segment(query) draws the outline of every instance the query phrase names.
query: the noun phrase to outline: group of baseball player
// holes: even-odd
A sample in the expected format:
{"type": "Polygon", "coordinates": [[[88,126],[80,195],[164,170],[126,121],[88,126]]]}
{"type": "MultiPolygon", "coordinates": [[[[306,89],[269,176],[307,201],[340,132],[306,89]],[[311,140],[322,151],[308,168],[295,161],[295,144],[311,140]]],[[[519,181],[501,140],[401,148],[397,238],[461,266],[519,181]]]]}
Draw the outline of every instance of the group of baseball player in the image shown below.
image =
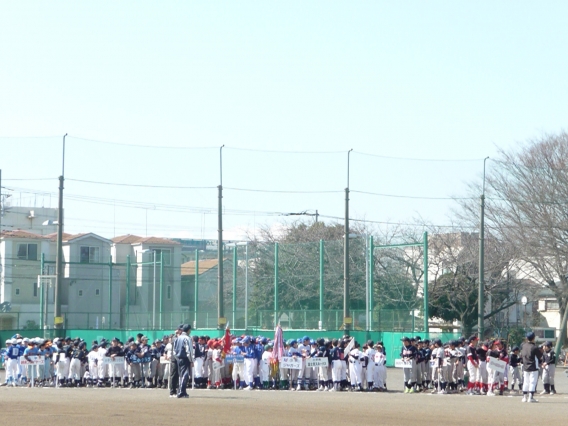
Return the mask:
{"type": "MultiPolygon", "coordinates": [[[[273,390],[356,391],[387,391],[386,351],[382,342],[367,341],[363,345],[348,336],[338,339],[304,337],[300,339],[281,340],[249,336],[226,336],[214,339],[207,336],[191,336],[191,326],[181,324],[176,332],[151,342],[142,334],[130,338],[124,343],[118,339],[93,341],[90,346],[80,338],[30,339],[17,335],[6,341],[4,355],[7,386],[50,387],[100,387],[157,388],[169,389],[170,396],[186,397],[186,387],[197,389],[273,390]]],[[[431,391],[440,394],[464,392],[468,395],[500,395],[509,390],[523,392],[523,401],[534,402],[538,378],[542,377],[543,393],[556,394],[554,379],[556,358],[550,342],[536,346],[534,333],[529,333],[521,348],[513,347],[508,351],[505,342],[498,339],[482,342],[475,336],[442,343],[439,339],[403,338],[399,364],[404,373],[404,393],[431,391]]]]}
{"type": "Polygon", "coordinates": [[[464,392],[468,395],[484,395],[491,396],[502,395],[508,391],[522,393],[524,402],[538,402],[534,397],[539,376],[541,377],[544,389],[541,394],[556,394],[554,378],[555,374],[556,355],[549,340],[539,347],[535,343],[535,334],[531,332],[526,334],[526,341],[521,347],[515,346],[508,351],[505,341],[497,339],[480,342],[478,336],[472,336],[468,339],[462,338],[444,343],[439,339],[430,340],[422,340],[418,337],[414,338],[404,337],[400,355],[404,371],[405,393],[421,392],[430,389],[432,393],[444,394],[464,392]]]}

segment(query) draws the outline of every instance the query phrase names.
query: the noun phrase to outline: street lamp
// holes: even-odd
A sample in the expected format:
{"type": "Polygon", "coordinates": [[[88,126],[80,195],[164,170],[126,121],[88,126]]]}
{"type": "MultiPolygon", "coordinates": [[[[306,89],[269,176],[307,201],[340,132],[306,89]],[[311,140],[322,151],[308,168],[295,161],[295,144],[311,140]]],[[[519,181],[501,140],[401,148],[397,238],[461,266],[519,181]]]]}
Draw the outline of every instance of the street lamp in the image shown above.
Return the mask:
{"type": "Polygon", "coordinates": [[[528,300],[526,296],[524,296],[521,298],[521,302],[524,308],[523,321],[523,328],[527,329],[526,328],[526,306],[528,302],[528,300]]]}
{"type": "Polygon", "coordinates": [[[141,253],[147,253],[152,252],[153,254],[153,291],[152,289],[153,295],[153,306],[152,325],[152,329],[155,330],[156,307],[156,250],[154,249],[146,249],[141,251],[141,253]]]}

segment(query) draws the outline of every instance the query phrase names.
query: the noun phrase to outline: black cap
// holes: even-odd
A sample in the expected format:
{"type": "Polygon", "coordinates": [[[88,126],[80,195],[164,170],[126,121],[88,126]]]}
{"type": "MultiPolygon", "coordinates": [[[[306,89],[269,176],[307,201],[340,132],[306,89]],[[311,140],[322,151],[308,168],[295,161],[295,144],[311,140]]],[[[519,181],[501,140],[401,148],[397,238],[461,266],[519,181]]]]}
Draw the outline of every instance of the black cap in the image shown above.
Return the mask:
{"type": "Polygon", "coordinates": [[[526,334],[526,338],[530,341],[534,340],[535,338],[536,337],[534,332],[529,332],[526,334]]]}
{"type": "Polygon", "coordinates": [[[182,328],[183,333],[184,332],[187,332],[191,330],[191,325],[187,324],[184,324],[182,328]]]}

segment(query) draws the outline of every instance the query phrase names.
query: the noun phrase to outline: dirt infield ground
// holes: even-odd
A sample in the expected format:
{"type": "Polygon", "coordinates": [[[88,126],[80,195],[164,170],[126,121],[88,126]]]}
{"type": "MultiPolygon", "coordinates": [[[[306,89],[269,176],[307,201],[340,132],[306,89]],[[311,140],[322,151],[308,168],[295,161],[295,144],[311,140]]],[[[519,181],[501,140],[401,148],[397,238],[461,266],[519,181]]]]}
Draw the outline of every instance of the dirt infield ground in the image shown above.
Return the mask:
{"type": "Polygon", "coordinates": [[[478,424],[505,425],[531,425],[564,420],[568,418],[568,382],[563,369],[557,369],[557,396],[539,396],[539,404],[522,403],[520,397],[496,397],[455,395],[401,394],[402,375],[400,370],[389,369],[389,387],[394,391],[387,393],[349,393],[258,391],[211,391],[203,390],[189,391],[190,398],[181,400],[168,398],[168,392],[163,390],[95,389],[38,389],[0,388],[1,424],[9,424],[12,418],[20,426],[44,424],[60,424],[88,426],[131,425],[141,426],[173,425],[175,421],[181,424],[201,423],[209,425],[232,425],[251,421],[256,424],[285,425],[302,423],[311,426],[348,424],[401,425],[415,422],[421,426],[434,425],[478,424]]]}

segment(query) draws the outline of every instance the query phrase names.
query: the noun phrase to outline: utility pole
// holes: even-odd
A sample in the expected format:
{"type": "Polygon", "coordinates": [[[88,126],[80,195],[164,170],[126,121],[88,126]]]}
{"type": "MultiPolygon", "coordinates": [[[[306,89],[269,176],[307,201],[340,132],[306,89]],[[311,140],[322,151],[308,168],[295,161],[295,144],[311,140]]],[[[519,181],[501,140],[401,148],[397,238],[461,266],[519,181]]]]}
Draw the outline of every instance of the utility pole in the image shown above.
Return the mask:
{"type": "Polygon", "coordinates": [[[223,283],[223,242],[222,207],[222,150],[224,146],[223,144],[220,148],[220,184],[218,187],[218,326],[222,329],[226,323],[226,319],[224,318],[223,283]]]}
{"type": "Polygon", "coordinates": [[[0,168],[0,237],[1,239],[2,229],[2,218],[3,210],[2,191],[2,171],[0,168]]]}
{"type": "Polygon", "coordinates": [[[344,322],[343,320],[344,330],[347,335],[349,334],[350,325],[352,321],[349,308],[350,302],[349,287],[350,283],[349,276],[349,178],[350,154],[353,149],[348,150],[347,175],[347,186],[345,189],[345,207],[344,230],[344,303],[343,310],[344,322]]]}
{"type": "Polygon", "coordinates": [[[479,272],[478,295],[478,334],[480,339],[482,340],[484,336],[484,313],[485,309],[484,288],[484,229],[485,203],[485,180],[486,160],[490,157],[486,157],[484,160],[483,181],[482,192],[480,199],[480,220],[479,243],[479,267],[478,265],[479,272]]]}
{"type": "Polygon", "coordinates": [[[63,197],[64,181],[65,159],[65,139],[67,135],[66,133],[63,138],[62,174],[59,178],[58,220],[56,248],[56,279],[54,293],[54,323],[55,335],[62,338],[63,319],[61,312],[61,299],[62,277],[63,273],[62,269],[63,257],[62,245],[63,231],[63,197]]]}

